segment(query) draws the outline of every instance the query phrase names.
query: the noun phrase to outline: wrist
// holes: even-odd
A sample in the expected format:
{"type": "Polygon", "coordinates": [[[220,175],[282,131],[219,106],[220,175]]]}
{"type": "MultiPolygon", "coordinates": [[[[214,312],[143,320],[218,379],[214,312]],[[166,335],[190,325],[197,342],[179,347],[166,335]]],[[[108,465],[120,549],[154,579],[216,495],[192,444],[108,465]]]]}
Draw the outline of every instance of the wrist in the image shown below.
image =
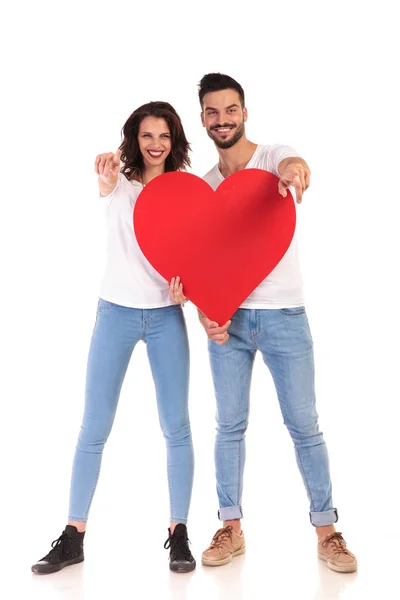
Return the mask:
{"type": "Polygon", "coordinates": [[[105,181],[100,177],[102,177],[100,174],[98,181],[100,193],[105,196],[110,194],[115,188],[117,184],[118,180],[117,178],[114,182],[106,181],[105,181]]]}

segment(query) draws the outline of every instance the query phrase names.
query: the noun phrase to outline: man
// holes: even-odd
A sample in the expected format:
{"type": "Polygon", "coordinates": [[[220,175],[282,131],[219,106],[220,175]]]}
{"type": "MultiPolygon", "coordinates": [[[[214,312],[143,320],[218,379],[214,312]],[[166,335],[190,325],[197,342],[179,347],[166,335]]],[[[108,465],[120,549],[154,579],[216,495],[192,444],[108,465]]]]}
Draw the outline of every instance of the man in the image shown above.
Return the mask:
{"type": "MultiPolygon", "coordinates": [[[[357,559],[347,548],[343,537],[334,527],[338,514],[332,503],[332,491],[326,446],[319,428],[315,403],[313,345],[305,310],[296,239],[294,238],[287,252],[275,269],[252,293],[228,322],[221,326],[211,321],[199,311],[199,317],[209,339],[209,352],[217,404],[217,431],[215,453],[219,516],[223,523],[202,557],[203,565],[216,566],[224,564],[245,551],[245,540],[241,527],[242,509],[241,505],[245,451],[245,433],[247,428],[251,374],[256,352],[260,351],[273,377],[284,421],[293,440],[298,464],[310,502],[310,519],[318,534],[318,555],[331,569],[342,572],[351,572],[357,570],[357,559]]],[[[248,117],[243,88],[231,77],[218,73],[204,75],[199,85],[202,124],[215,145],[219,155],[219,163],[203,177],[215,190],[225,177],[245,168],[257,168],[269,171],[279,176],[279,192],[285,197],[290,186],[294,186],[297,203],[301,203],[303,194],[310,184],[310,171],[306,162],[290,146],[259,146],[246,138],[245,123],[248,117]]]]}

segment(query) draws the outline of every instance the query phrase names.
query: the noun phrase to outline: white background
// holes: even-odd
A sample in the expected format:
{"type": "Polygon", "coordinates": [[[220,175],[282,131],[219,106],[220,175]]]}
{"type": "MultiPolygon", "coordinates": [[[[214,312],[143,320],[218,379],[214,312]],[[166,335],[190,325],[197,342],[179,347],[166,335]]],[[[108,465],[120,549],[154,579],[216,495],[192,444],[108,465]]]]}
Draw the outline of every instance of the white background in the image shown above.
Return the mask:
{"type": "Polygon", "coordinates": [[[399,525],[398,518],[399,319],[398,168],[399,161],[398,26],[394,14],[395,2],[220,2],[53,2],[40,1],[11,3],[2,18],[1,177],[1,459],[1,597],[85,600],[106,597],[131,598],[244,600],[259,597],[319,599],[398,598],[399,525]],[[209,71],[227,72],[244,86],[249,114],[247,133],[251,142],[292,144],[310,164],[313,181],[298,212],[298,228],[309,318],[315,343],[318,403],[321,424],[330,454],[335,503],[340,513],[339,529],[360,561],[358,575],[334,574],[316,560],[315,533],[308,520],[308,503],[296,465],[292,444],[282,422],[271,378],[259,358],[254,372],[244,499],[247,554],[219,570],[200,567],[200,557],[218,526],[213,466],[214,402],[205,338],[192,305],[185,308],[190,335],[192,362],[190,406],[196,457],[195,486],[188,530],[199,566],[192,575],[170,575],[163,543],[169,526],[164,443],[158,424],[152,381],[143,344],[135,350],[122,393],[113,432],[107,445],[86,539],[86,563],[47,577],[31,576],[30,565],[48,552],[51,541],[59,536],[66,522],[71,463],[82,412],[86,360],[104,262],[105,234],[93,166],[96,154],[118,148],[122,124],[137,106],[151,100],[167,100],[178,110],[191,144],[193,173],[201,175],[215,164],[218,155],[200,123],[196,84],[209,71]]]}

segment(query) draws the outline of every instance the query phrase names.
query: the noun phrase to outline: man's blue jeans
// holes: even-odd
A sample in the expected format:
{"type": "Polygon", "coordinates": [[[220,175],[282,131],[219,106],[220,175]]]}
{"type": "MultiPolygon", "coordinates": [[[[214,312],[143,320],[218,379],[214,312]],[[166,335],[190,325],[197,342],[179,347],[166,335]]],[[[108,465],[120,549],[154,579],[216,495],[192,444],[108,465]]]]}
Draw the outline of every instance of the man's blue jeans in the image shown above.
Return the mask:
{"type": "Polygon", "coordinates": [[[288,429],[294,443],[296,458],[310,502],[310,518],[313,526],[326,526],[337,522],[338,515],[332,504],[332,493],[327,450],[323,436],[319,429],[315,402],[313,343],[304,307],[280,309],[240,309],[234,314],[229,331],[230,338],[226,344],[221,346],[209,340],[209,351],[217,404],[217,432],[215,448],[215,458],[220,520],[240,519],[242,515],[242,493],[245,458],[245,434],[248,424],[251,375],[256,352],[260,351],[273,377],[284,422],[288,429]]]}

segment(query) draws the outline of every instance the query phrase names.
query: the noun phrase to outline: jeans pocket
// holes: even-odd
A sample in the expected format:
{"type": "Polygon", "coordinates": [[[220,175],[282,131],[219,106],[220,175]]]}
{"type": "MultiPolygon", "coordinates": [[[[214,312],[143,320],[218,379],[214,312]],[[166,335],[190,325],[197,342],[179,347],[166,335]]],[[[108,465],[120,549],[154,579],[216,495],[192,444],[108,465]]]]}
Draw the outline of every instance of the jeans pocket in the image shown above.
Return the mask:
{"type": "Polygon", "coordinates": [[[301,315],[305,313],[305,307],[303,306],[297,306],[299,307],[289,308],[284,308],[280,309],[280,313],[286,316],[296,316],[301,315]]]}
{"type": "Polygon", "coordinates": [[[112,307],[116,305],[112,303],[101,298],[99,298],[97,310],[98,313],[103,312],[112,308],[112,307]]]}

